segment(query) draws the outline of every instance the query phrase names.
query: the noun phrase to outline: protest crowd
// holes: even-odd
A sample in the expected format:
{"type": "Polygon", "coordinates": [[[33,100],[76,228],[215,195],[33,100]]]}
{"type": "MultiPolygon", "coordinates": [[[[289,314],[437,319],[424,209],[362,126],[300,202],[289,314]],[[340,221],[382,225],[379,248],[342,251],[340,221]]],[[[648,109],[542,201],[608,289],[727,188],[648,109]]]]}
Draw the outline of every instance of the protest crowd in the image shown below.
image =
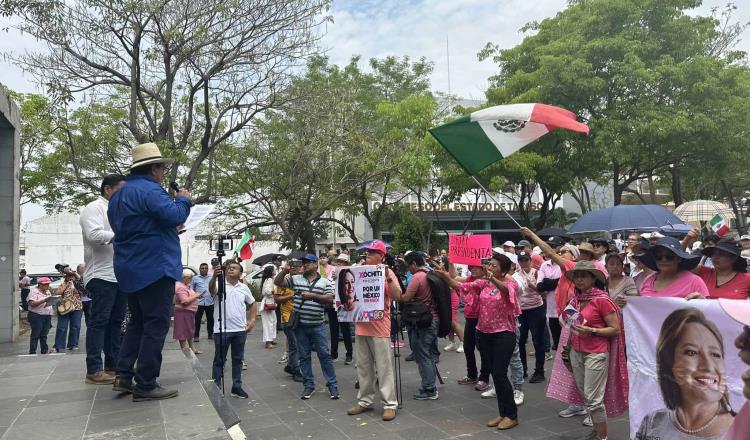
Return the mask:
{"type": "MultiPolygon", "coordinates": [[[[439,362],[442,351],[464,353],[467,371],[457,382],[443,386],[472,387],[480,398],[497,400],[497,414],[486,426],[508,431],[522,423],[517,408],[525,404],[524,383],[547,387],[547,396],[569,404],[559,417],[582,417],[582,424],[593,428],[586,439],[608,439],[607,420],[628,410],[629,390],[623,312],[633,298],[677,297],[686,301],[717,300],[745,329],[735,342],[743,361],[750,364],[750,274],[747,266],[750,238],[702,237],[696,228],[681,239],[654,232],[625,234],[624,240],[595,238],[582,241],[565,236],[540,236],[525,226],[519,230],[520,241],[499,243],[457,255],[484,255],[473,264],[455,264],[449,252],[414,250],[394,255],[382,240],[370,240],[355,251],[342,248],[321,254],[301,251],[275,256],[263,266],[260,299],[255,299],[243,276],[244,266],[238,257],[202,263],[197,274],[182,268],[178,234],[191,209],[191,194],[184,189],[169,193],[162,188],[165,166],[170,163],[153,143],[134,148],[130,175],[107,175],[101,182],[101,196],[81,211],[80,219],[85,245],[85,263],[73,270],[63,263],[57,267],[64,282],[52,290],[49,277],[38,278],[34,288],[22,271],[20,281],[31,330],[29,354],[77,350],[82,317],[86,320],[86,382],[96,385],[111,385],[115,392],[132,394],[133,402],[177,397],[178,391],[159,385],[162,349],[173,320],[173,336],[183,348],[197,354],[204,314],[207,320],[206,335],[216,346],[211,372],[216,386],[223,390],[224,368],[230,351],[231,396],[248,399],[242,380],[247,335],[261,319],[263,348],[285,347],[280,362],[291,381],[299,383],[302,400],[317,395],[311,356],[315,351],[330,399],[341,399],[335,368],[340,338],[345,343],[344,365],[356,364],[357,380],[356,399],[345,413],[356,416],[381,406],[383,421],[395,420],[400,403],[400,371],[394,371],[394,350],[410,349],[405,360],[417,363],[419,377],[402,378],[420,384],[414,400],[439,400],[439,362]],[[52,349],[47,340],[53,315],[57,315],[52,349]],[[370,289],[357,288],[364,277],[375,277],[370,289]],[[545,375],[545,365],[552,363],[550,378],[545,375]]],[[[711,376],[708,364],[726,353],[713,353],[698,342],[682,346],[698,323],[709,330],[709,341],[723,341],[721,332],[698,311],[669,315],[658,342],[658,373],[666,409],[650,413],[637,423],[636,439],[643,440],[690,438],[723,439],[747,438],[748,408],[733,408],[728,400],[726,378],[711,376]],[[699,376],[691,385],[679,380],[673,366],[685,358],[699,376]],[[718,392],[693,403],[697,386],[715,379],[718,392]]],[[[750,377],[743,376],[745,398],[750,398],[750,377]]]]}

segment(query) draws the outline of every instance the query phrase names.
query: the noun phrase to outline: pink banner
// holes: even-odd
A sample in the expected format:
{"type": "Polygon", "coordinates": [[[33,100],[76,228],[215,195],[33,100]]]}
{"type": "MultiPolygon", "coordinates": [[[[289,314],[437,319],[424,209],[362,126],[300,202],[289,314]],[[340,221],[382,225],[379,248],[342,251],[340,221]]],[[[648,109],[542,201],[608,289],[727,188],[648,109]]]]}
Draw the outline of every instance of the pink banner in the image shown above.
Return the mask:
{"type": "Polygon", "coordinates": [[[459,235],[449,234],[449,248],[448,255],[451,263],[473,265],[481,265],[481,260],[491,258],[491,252],[492,240],[491,235],[459,235]]]}

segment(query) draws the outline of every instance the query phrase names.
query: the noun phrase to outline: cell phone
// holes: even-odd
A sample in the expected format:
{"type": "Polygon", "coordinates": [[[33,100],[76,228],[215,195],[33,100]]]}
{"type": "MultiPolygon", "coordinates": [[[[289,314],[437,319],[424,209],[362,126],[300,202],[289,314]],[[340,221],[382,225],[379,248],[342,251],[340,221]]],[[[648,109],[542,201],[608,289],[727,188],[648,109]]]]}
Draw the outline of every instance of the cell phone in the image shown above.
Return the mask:
{"type": "Polygon", "coordinates": [[[482,260],[481,258],[481,264],[486,266],[490,264],[491,259],[487,258],[483,258],[482,260]]]}

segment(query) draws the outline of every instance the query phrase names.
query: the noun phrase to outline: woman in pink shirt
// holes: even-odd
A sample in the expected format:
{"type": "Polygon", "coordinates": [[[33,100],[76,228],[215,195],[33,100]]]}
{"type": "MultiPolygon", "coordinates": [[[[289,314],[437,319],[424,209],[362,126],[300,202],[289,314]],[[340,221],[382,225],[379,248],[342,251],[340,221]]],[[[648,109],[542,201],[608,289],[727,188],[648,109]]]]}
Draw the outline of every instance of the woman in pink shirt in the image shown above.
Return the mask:
{"type": "Polygon", "coordinates": [[[491,367],[491,372],[495,385],[499,416],[489,421],[487,426],[505,430],[510,429],[518,425],[517,407],[514,398],[513,388],[508,378],[508,369],[516,344],[516,318],[521,312],[517,295],[518,284],[508,276],[512,262],[506,255],[494,254],[487,268],[487,274],[485,278],[470,282],[460,283],[452,279],[445,273],[441,272],[452,287],[461,289],[465,295],[471,295],[477,304],[478,318],[476,330],[480,348],[480,352],[484,353],[483,357],[491,367]]]}
{"type": "Polygon", "coordinates": [[[181,349],[189,348],[196,354],[203,354],[194,346],[193,337],[195,330],[195,316],[198,306],[197,300],[203,295],[201,293],[197,293],[189,287],[193,276],[193,272],[187,269],[183,271],[183,277],[182,282],[177,282],[175,288],[174,326],[173,337],[179,341],[181,349]]]}
{"type": "MultiPolygon", "coordinates": [[[[475,349],[477,346],[477,334],[476,329],[478,318],[478,305],[474,295],[465,292],[459,291],[464,302],[464,313],[465,317],[464,336],[463,344],[467,367],[467,375],[456,382],[461,385],[473,385],[477,391],[485,391],[490,387],[489,380],[489,365],[483,358],[482,352],[480,350],[480,367],[478,371],[477,367],[475,349]]],[[[464,278],[458,277],[454,277],[455,280],[461,282],[471,282],[479,279],[486,278],[485,266],[469,266],[470,276],[464,278]]],[[[453,265],[451,265],[451,275],[453,272],[453,265]]]]}
{"type": "Polygon", "coordinates": [[[640,291],[640,296],[695,298],[708,296],[708,290],[703,280],[697,275],[691,272],[700,262],[700,256],[688,254],[681,249],[681,244],[676,238],[670,237],[658,238],[655,244],[650,247],[646,253],[637,257],[648,267],[656,272],[647,277],[644,281],[640,291]]]}

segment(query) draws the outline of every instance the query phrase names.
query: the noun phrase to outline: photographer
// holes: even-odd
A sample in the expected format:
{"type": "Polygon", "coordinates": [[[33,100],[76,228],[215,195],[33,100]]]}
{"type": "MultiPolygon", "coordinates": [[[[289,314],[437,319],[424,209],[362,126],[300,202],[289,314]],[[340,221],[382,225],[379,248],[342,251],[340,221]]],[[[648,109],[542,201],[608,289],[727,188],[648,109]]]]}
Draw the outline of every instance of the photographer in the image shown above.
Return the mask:
{"type": "Polygon", "coordinates": [[[79,275],[66,264],[59,264],[54,267],[64,276],[64,283],[58,287],[56,293],[61,296],[61,301],[57,308],[57,318],[54,349],[59,353],[64,352],[66,348],[72,351],[78,350],[81,322],[83,314],[83,307],[80,294],[76,284],[79,275]]]}
{"type": "Polygon", "coordinates": [[[257,304],[249,288],[240,280],[243,270],[242,265],[235,261],[226,262],[225,289],[226,296],[222,298],[218,289],[218,277],[224,274],[224,269],[216,263],[213,268],[213,275],[209,284],[209,291],[219,303],[214,309],[214,332],[215,354],[213,362],[213,378],[217,386],[221,389],[222,373],[230,345],[232,352],[232,382],[231,395],[238,398],[247,399],[249,395],[242,389],[242,364],[247,333],[251,332],[254,327],[257,314],[257,304]]]}

